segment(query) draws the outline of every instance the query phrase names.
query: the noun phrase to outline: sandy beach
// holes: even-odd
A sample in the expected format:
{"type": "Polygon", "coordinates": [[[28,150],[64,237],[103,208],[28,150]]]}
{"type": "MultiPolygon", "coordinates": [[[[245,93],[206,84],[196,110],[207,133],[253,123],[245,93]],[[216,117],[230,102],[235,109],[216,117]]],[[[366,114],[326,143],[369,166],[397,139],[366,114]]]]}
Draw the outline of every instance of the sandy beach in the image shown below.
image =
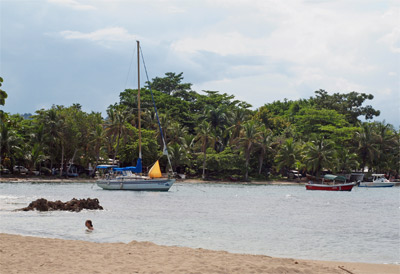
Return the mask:
{"type": "Polygon", "coordinates": [[[194,249],[182,247],[161,246],[149,242],[111,243],[101,243],[33,237],[5,234],[0,234],[0,273],[272,273],[276,274],[283,273],[341,273],[366,274],[373,273],[400,274],[400,265],[394,265],[336,262],[314,261],[280,258],[273,258],[268,256],[256,255],[235,254],[222,251],[214,251],[202,249],[194,249]]]}

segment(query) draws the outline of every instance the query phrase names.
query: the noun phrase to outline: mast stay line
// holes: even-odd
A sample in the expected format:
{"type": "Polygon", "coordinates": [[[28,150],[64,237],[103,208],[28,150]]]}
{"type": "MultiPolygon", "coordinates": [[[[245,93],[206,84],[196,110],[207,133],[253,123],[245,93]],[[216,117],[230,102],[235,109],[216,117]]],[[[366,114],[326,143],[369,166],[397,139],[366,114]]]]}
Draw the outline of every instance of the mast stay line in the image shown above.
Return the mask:
{"type": "Polygon", "coordinates": [[[138,43],[138,51],[140,51],[145,72],[149,88],[149,89],[151,93],[152,100],[155,111],[158,124],[162,140],[164,148],[163,149],[163,154],[166,155],[168,160],[171,172],[173,173],[172,166],[168,152],[167,146],[166,145],[164,136],[162,128],[158,114],[157,108],[155,103],[154,96],[152,90],[150,81],[148,75],[147,69],[144,58],[142,49],[139,43],[139,41],[137,41],[138,43]]]}

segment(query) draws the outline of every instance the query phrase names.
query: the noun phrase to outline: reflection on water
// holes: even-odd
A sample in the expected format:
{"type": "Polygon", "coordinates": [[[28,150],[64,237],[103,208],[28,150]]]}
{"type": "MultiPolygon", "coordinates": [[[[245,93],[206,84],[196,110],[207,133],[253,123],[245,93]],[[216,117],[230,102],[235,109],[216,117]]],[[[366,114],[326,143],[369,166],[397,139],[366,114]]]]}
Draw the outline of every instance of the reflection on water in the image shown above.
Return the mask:
{"type": "Polygon", "coordinates": [[[350,192],[305,191],[304,186],[292,185],[269,185],[265,186],[202,184],[175,184],[169,192],[151,192],[105,191],[90,183],[60,183],[54,184],[0,183],[0,232],[35,236],[105,242],[151,241],[158,244],[184,246],[253,254],[263,254],[273,256],[312,259],[385,263],[399,263],[400,257],[398,244],[400,240],[399,213],[399,187],[379,189],[355,188],[350,192]],[[32,201],[38,199],[69,201],[73,198],[98,198],[105,210],[101,211],[62,212],[58,211],[48,212],[20,212],[13,209],[25,207],[32,201]],[[95,230],[91,233],[85,233],[85,223],[86,219],[92,219],[95,230]]]}

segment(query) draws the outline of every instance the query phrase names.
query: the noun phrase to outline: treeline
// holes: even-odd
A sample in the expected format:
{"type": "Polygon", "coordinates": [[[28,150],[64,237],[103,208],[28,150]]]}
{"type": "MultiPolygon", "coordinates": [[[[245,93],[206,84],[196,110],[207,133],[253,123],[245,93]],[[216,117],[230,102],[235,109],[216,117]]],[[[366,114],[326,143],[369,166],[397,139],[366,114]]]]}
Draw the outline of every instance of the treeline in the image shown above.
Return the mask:
{"type": "MultiPolygon", "coordinates": [[[[294,169],[318,176],[324,169],[334,173],[344,173],[368,167],[370,172],[388,173],[398,176],[400,163],[399,144],[400,135],[394,126],[383,122],[361,122],[360,119],[371,120],[380,113],[365,102],[373,99],[372,95],[354,92],[329,95],[325,90],[318,90],[310,99],[274,101],[253,111],[247,102],[235,100],[234,96],[213,91],[205,91],[201,94],[191,89],[191,84],[183,82],[182,74],[166,73],[165,77],[155,78],[141,90],[143,166],[149,166],[158,159],[165,170],[168,160],[163,156],[161,139],[149,88],[152,88],[174,171],[204,178],[237,178],[247,180],[251,177],[262,179],[271,174],[285,176],[288,171],[294,169]]],[[[55,105],[48,109],[38,110],[27,120],[20,115],[1,112],[0,164],[9,169],[18,164],[33,170],[47,171],[53,168],[64,170],[72,163],[85,167],[106,163],[111,159],[121,166],[135,165],[138,155],[138,139],[137,90],[128,89],[120,93],[120,101],[108,107],[106,119],[96,112],[85,113],[78,103],[68,107],[55,105]]],[[[7,95],[3,90],[5,96],[0,102],[4,105],[7,95]]]]}

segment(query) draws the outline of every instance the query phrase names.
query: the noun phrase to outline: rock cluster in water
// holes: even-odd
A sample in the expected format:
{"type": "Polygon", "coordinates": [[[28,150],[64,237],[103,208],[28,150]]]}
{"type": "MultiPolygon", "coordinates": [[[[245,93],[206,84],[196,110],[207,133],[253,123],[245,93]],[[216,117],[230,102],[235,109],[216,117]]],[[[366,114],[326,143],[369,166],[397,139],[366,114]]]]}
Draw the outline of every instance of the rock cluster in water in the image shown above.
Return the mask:
{"type": "Polygon", "coordinates": [[[54,202],[52,201],[48,201],[44,198],[40,198],[35,201],[32,201],[28,206],[19,210],[26,211],[32,210],[45,211],[57,210],[72,211],[78,212],[83,209],[98,210],[103,210],[103,206],[100,206],[98,198],[90,199],[92,198],[83,199],[79,199],[74,198],[67,202],[62,202],[58,200],[54,202]]]}

